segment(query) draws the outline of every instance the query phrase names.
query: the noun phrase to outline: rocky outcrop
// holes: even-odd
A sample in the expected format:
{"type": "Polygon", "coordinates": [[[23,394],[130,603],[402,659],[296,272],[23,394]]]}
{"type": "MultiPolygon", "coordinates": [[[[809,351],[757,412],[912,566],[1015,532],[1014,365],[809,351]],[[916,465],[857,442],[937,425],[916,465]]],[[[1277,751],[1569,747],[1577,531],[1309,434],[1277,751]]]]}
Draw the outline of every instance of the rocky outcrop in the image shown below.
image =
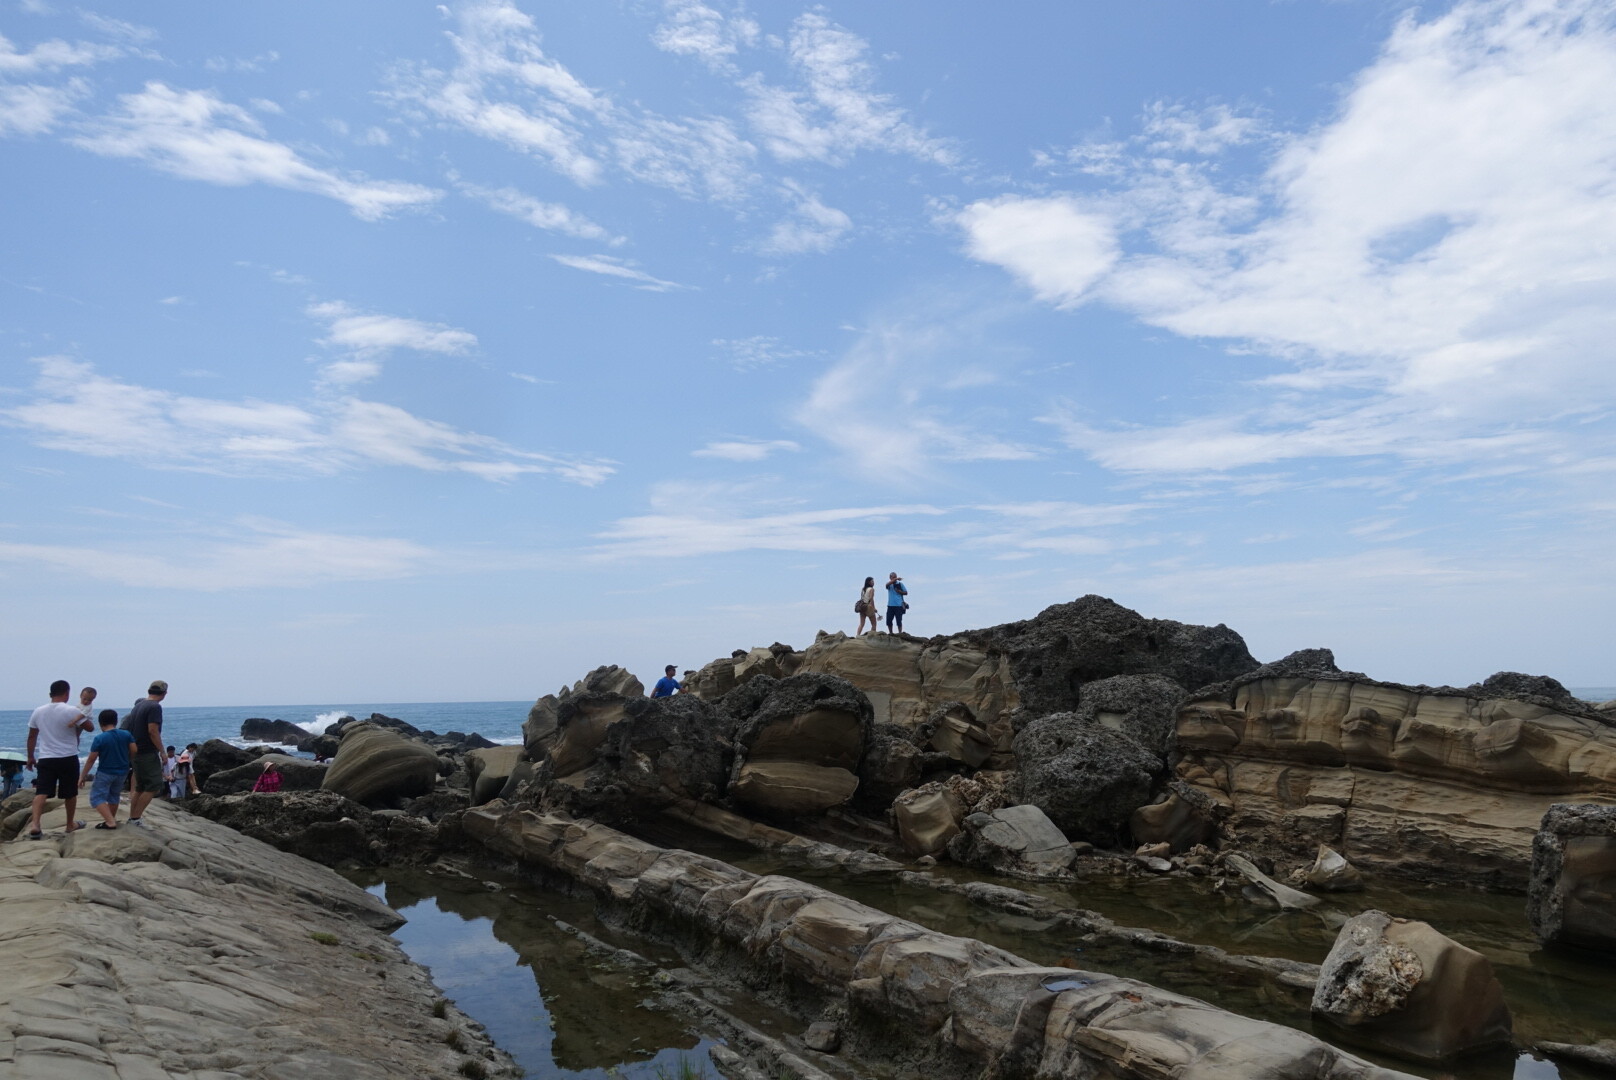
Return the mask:
{"type": "Polygon", "coordinates": [[[1366,869],[1514,888],[1525,887],[1533,835],[1548,805],[1573,797],[1593,804],[1616,804],[1616,728],[1549,679],[1505,673],[1466,689],[1401,686],[1338,670],[1327,650],[1309,650],[1199,693],[1179,713],[1180,777],[1230,807],[1225,832],[1243,845],[1271,845],[1308,856],[1323,842],[1366,869]]]}
{"type": "Polygon", "coordinates": [[[472,805],[481,805],[500,795],[522,757],[525,748],[521,746],[497,746],[490,748],[470,751],[465,756],[465,763],[470,781],[472,805]]]}
{"type": "Polygon", "coordinates": [[[322,786],[328,767],[309,760],[280,753],[269,753],[230,769],[214,773],[199,785],[204,793],[212,795],[224,795],[249,791],[263,773],[267,763],[273,762],[282,776],[282,789],[287,791],[316,790],[322,786]]]}
{"type": "Polygon", "coordinates": [[[546,695],[536,701],[523,725],[524,743],[529,760],[538,761],[548,754],[556,738],[560,707],[563,702],[586,693],[611,694],[627,699],[644,696],[644,685],[627,670],[615,665],[608,665],[594,669],[570,688],[563,688],[554,695],[546,695]]]}
{"type": "Polygon", "coordinates": [[[894,820],[903,848],[913,856],[934,855],[944,850],[950,840],[959,833],[965,814],[965,807],[959,798],[939,784],[932,784],[923,789],[916,789],[902,793],[893,803],[894,820]]]}
{"type": "Polygon", "coordinates": [[[735,759],[731,769],[729,794],[736,801],[758,810],[789,813],[815,813],[848,803],[857,787],[859,766],[871,734],[872,710],[869,700],[846,680],[821,674],[805,674],[778,680],[759,675],[727,694],[719,704],[719,711],[734,722],[735,759]]]}
{"type": "Polygon", "coordinates": [[[420,742],[383,727],[361,723],[345,727],[340,747],[323,780],[321,787],[365,805],[390,805],[405,799],[430,793],[434,788],[439,771],[439,757],[433,750],[420,742]]]}
{"type": "Polygon", "coordinates": [[[1012,792],[1017,801],[1036,805],[1069,837],[1111,847],[1123,844],[1134,812],[1151,801],[1155,785],[1165,771],[1164,761],[1128,736],[1073,713],[1059,713],[1034,719],[1015,738],[1014,749],[1020,768],[1012,792]]]}
{"type": "Polygon", "coordinates": [[[241,738],[252,741],[290,746],[302,749],[303,745],[315,738],[314,734],[297,724],[279,719],[247,718],[242,721],[240,729],[241,738]]]}
{"type": "Polygon", "coordinates": [[[1616,807],[1567,804],[1551,805],[1543,818],[1533,846],[1527,913],[1535,932],[1545,943],[1593,950],[1616,955],[1616,807]]]}
{"type": "Polygon", "coordinates": [[[1445,937],[1425,923],[1392,918],[1381,911],[1368,911],[1346,922],[1323,965],[1312,1004],[1313,1018],[1346,1039],[1420,1061],[1442,1061],[1484,1048],[1509,1045],[1512,1035],[1510,1017],[1501,988],[1486,957],[1445,937]]]}
{"type": "Polygon", "coordinates": [[[961,832],[950,840],[948,849],[950,856],[962,864],[978,866],[1006,876],[1037,879],[1062,876],[1073,863],[1074,852],[1068,839],[1039,807],[1023,804],[1004,808],[988,813],[972,813],[963,820],[961,832]]]}
{"type": "Polygon", "coordinates": [[[193,755],[193,769],[199,786],[204,787],[209,778],[222,772],[242,767],[265,755],[278,752],[271,746],[263,746],[245,749],[219,739],[210,739],[200,745],[193,755]]]}
{"type": "Polygon", "coordinates": [[[424,817],[398,810],[375,811],[330,791],[237,794],[221,797],[202,795],[187,801],[186,808],[192,813],[227,826],[247,836],[283,851],[335,868],[424,865],[437,859],[456,833],[451,825],[447,837],[442,828],[424,817]]]}
{"type": "Polygon", "coordinates": [[[1362,890],[1364,886],[1361,874],[1349,861],[1328,846],[1320,844],[1313,865],[1306,871],[1305,882],[1311,888],[1326,892],[1350,892],[1362,890]]]}
{"type": "Polygon", "coordinates": [[[776,986],[806,1008],[846,1016],[842,1045],[876,1046],[885,1057],[902,1043],[918,1061],[936,1054],[931,1067],[915,1065],[917,1073],[979,1073],[986,1067],[1001,1075],[1099,1076],[1266,1077],[1270,1080],[1405,1080],[1296,1031],[1243,1017],[1133,980],[1068,968],[1043,968],[981,942],[944,935],[789,877],[760,877],[711,858],[651,845],[592,823],[504,808],[471,810],[462,819],[468,834],[507,859],[569,878],[641,925],[653,922],[712,961],[727,962],[746,979],[776,986]]]}
{"type": "Polygon", "coordinates": [[[0,847],[0,936],[6,943],[6,976],[0,980],[0,1074],[40,1080],[62,1077],[104,1080],[193,1076],[279,1078],[324,1076],[374,1080],[402,1077],[460,1080],[469,1075],[518,1076],[512,1060],[492,1048],[480,1029],[440,996],[424,969],[409,961],[386,932],[405,921],[379,900],[329,870],[157,801],[146,812],[147,829],[83,830],[69,837],[0,847]]]}

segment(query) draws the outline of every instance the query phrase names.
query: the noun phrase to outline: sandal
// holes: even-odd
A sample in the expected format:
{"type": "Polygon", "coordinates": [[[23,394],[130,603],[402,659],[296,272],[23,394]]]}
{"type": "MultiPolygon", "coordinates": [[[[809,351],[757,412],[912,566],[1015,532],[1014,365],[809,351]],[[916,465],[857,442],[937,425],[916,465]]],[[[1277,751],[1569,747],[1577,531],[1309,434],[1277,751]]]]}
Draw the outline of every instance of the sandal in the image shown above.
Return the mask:
{"type": "Polygon", "coordinates": [[[107,831],[114,830],[118,827],[116,824],[110,825],[104,823],[97,823],[94,827],[94,829],[107,831]]]}
{"type": "Polygon", "coordinates": [[[44,836],[43,831],[31,831],[27,833],[28,840],[42,840],[44,836]]]}

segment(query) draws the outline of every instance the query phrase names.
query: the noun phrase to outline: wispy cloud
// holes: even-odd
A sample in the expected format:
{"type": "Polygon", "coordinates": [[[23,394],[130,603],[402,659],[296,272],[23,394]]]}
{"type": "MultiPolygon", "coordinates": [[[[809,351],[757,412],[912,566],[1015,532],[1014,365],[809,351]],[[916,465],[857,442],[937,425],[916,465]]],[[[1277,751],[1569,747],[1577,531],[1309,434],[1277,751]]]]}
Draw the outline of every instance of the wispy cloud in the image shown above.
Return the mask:
{"type": "Polygon", "coordinates": [[[322,367],[322,380],[328,385],[343,387],[369,380],[380,373],[383,356],[389,351],[401,348],[442,355],[460,355],[476,347],[477,339],[473,333],[445,325],[396,316],[360,312],[340,300],[310,304],[307,314],[326,323],[327,331],[322,343],[350,354],[322,367]]]}
{"type": "Polygon", "coordinates": [[[0,34],[0,75],[11,78],[32,76],[73,67],[87,67],[124,56],[124,50],[118,46],[86,42],[69,42],[57,38],[40,43],[25,51],[19,50],[12,41],[0,34]]]}
{"type": "Polygon", "coordinates": [[[440,191],[410,183],[372,180],[360,174],[344,175],[311,165],[289,146],[266,138],[258,121],[246,109],[225,102],[211,91],[181,90],[153,81],[140,92],[121,96],[119,110],[86,125],[84,133],[71,140],[81,147],[104,156],[133,159],[172,175],[227,186],[261,184],[324,196],[345,203],[356,216],[368,222],[429,204],[441,197],[440,191]]]}
{"type": "Polygon", "coordinates": [[[89,94],[88,83],[75,77],[60,85],[47,85],[31,83],[15,84],[0,84],[0,136],[42,134],[51,130],[89,94]]]}
{"type": "Polygon", "coordinates": [[[0,422],[26,433],[39,447],[97,457],[125,459],[156,467],[230,475],[317,475],[384,466],[401,466],[429,472],[460,472],[493,481],[508,481],[527,474],[549,475],[588,486],[599,484],[615,471],[612,462],[599,458],[539,453],[517,449],[497,439],[420,417],[393,405],[349,397],[300,404],[201,398],[140,386],[96,373],[90,365],[61,356],[36,360],[41,372],[30,400],[0,410],[0,422]]]}
{"type": "Polygon", "coordinates": [[[788,440],[762,440],[737,439],[711,442],[699,449],[692,452],[692,456],[719,459],[740,462],[754,462],[763,460],[778,452],[796,452],[802,450],[798,443],[788,440]]]}
{"type": "Polygon", "coordinates": [[[603,255],[591,256],[577,256],[556,254],[551,256],[556,262],[577,270],[623,279],[635,283],[636,287],[649,291],[660,292],[689,288],[674,282],[659,279],[634,267],[629,261],[603,255]]]}
{"type": "Polygon", "coordinates": [[[711,343],[726,355],[726,361],[738,371],[748,371],[772,366],[788,361],[817,355],[813,352],[785,346],[776,336],[756,335],[739,339],[716,339],[711,343]]]}
{"type": "Polygon", "coordinates": [[[734,59],[741,48],[756,44],[762,31],[755,20],[740,14],[727,16],[697,0],[664,0],[664,19],[653,32],[652,41],[658,48],[670,53],[696,57],[717,72],[733,73],[737,70],[734,59]]]}
{"type": "Polygon", "coordinates": [[[759,249],[766,254],[786,254],[821,253],[831,250],[853,226],[850,217],[843,211],[824,205],[816,195],[796,184],[787,182],[784,193],[797,204],[789,215],[776,224],[759,249]]]}
{"type": "Polygon", "coordinates": [[[623,243],[622,238],[612,236],[603,228],[582,215],[561,204],[542,201],[512,187],[490,188],[458,181],[455,186],[462,194],[479,201],[496,211],[519,219],[536,228],[586,239],[606,241],[615,244],[623,243]]]}

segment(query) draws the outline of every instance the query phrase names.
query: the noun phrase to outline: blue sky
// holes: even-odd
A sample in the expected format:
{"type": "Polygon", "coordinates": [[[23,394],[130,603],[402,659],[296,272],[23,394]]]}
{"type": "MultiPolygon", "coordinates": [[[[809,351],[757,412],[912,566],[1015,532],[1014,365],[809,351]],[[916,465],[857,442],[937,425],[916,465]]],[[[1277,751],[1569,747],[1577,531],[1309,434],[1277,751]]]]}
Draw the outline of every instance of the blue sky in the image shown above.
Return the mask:
{"type": "Polygon", "coordinates": [[[6,0],[0,11],[0,643],[6,659],[0,705],[31,705],[58,675],[127,698],[153,676],[170,680],[175,704],[531,698],[610,661],[649,675],[776,639],[805,647],[818,629],[850,629],[861,578],[897,569],[914,592],[910,630],[927,634],[1012,620],[1091,591],[1160,617],[1233,625],[1261,659],[1326,644],[1344,665],[1390,680],[1467,683],[1503,668],[1551,674],[1574,686],[1616,684],[1611,648],[1616,283],[1616,5],[1608,2],[1011,4],[543,3],[146,4],[103,11],[52,0],[6,0]]]}

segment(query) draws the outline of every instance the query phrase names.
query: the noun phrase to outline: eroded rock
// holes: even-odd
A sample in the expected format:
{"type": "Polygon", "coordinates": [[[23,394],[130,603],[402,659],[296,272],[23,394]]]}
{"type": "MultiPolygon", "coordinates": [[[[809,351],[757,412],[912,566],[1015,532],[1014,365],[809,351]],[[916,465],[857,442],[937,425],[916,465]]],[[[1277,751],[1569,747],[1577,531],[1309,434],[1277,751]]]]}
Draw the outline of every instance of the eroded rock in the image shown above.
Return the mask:
{"type": "Polygon", "coordinates": [[[1010,876],[1023,877],[1059,876],[1069,869],[1075,857],[1068,838],[1044,812],[1035,805],[1023,804],[997,809],[990,814],[972,813],[963,820],[961,833],[949,842],[948,852],[957,862],[979,866],[1010,876]]]}
{"type": "Polygon", "coordinates": [[[345,727],[339,751],[323,778],[322,788],[363,804],[385,804],[430,793],[435,786],[439,770],[439,757],[430,747],[385,728],[361,723],[345,727]]]}
{"type": "Polygon", "coordinates": [[[1306,881],[1309,887],[1326,892],[1342,892],[1361,891],[1363,887],[1362,877],[1357,868],[1337,852],[1322,843],[1318,849],[1314,864],[1306,873],[1306,881]]]}
{"type": "Polygon", "coordinates": [[[735,761],[731,771],[730,795],[738,801],[761,810],[796,813],[819,812],[848,802],[858,785],[858,769],[871,733],[873,713],[868,699],[846,680],[821,674],[801,674],[779,681],[760,675],[729,693],[719,704],[719,711],[735,722],[735,761]]]}
{"type": "Polygon", "coordinates": [[[1544,943],[1591,949],[1608,954],[1616,953],[1616,806],[1556,804],[1545,813],[1534,842],[1527,913],[1535,932],[1544,943]]]}
{"type": "Polygon", "coordinates": [[[1013,792],[1017,801],[1038,806],[1065,834],[1104,846],[1120,846],[1124,841],[1134,812],[1151,801],[1154,785],[1166,769],[1161,758],[1122,733],[1103,727],[1073,713],[1059,713],[1034,719],[1015,737],[1014,752],[1020,767],[1013,792]]]}

